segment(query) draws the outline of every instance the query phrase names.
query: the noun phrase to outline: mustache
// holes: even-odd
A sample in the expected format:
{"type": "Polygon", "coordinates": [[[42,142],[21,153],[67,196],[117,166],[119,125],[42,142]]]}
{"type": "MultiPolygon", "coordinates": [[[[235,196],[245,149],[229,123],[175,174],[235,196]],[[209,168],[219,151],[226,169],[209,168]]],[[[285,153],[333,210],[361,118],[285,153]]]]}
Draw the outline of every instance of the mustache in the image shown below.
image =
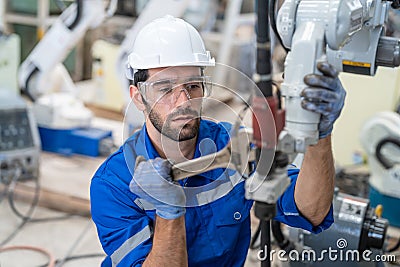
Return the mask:
{"type": "Polygon", "coordinates": [[[172,118],[178,116],[187,115],[192,116],[196,118],[199,118],[200,116],[200,112],[197,111],[190,108],[182,108],[184,109],[179,109],[173,112],[168,115],[168,118],[172,118]]]}

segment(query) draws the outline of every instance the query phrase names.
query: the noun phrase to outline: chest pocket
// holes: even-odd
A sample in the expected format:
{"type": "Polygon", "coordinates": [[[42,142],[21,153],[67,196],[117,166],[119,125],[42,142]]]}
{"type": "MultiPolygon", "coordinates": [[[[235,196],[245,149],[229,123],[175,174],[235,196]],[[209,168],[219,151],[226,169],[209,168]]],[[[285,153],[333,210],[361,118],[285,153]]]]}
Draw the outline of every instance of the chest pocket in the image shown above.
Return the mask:
{"type": "Polygon", "coordinates": [[[250,220],[249,216],[252,205],[252,201],[245,200],[244,186],[243,182],[235,186],[230,193],[224,197],[212,203],[211,206],[215,226],[213,236],[215,236],[215,241],[220,249],[224,257],[230,256],[238,252],[236,250],[238,245],[241,246],[246,247],[244,238],[250,239],[250,220]]]}

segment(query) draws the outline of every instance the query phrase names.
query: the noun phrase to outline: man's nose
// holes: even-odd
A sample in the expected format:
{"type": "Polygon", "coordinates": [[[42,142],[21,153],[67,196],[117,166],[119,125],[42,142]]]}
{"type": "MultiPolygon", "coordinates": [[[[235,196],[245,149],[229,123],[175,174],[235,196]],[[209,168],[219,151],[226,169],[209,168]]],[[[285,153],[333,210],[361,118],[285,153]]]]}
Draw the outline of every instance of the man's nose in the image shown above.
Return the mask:
{"type": "Polygon", "coordinates": [[[191,97],[187,90],[182,86],[180,86],[180,87],[175,90],[177,90],[176,94],[176,99],[175,104],[178,106],[185,104],[187,105],[191,103],[190,102],[191,97]]]}

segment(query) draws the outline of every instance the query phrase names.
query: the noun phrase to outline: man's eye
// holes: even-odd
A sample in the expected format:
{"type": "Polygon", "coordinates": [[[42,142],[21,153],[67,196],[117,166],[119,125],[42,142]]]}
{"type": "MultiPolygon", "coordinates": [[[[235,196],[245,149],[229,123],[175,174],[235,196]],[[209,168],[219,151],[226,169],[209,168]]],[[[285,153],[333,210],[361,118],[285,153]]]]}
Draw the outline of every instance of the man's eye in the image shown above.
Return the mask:
{"type": "Polygon", "coordinates": [[[158,89],[159,92],[165,94],[170,93],[172,90],[172,88],[168,86],[166,87],[162,87],[158,89]]]}
{"type": "Polygon", "coordinates": [[[202,88],[200,83],[189,83],[191,84],[186,84],[185,88],[189,90],[198,90],[202,88]]]}

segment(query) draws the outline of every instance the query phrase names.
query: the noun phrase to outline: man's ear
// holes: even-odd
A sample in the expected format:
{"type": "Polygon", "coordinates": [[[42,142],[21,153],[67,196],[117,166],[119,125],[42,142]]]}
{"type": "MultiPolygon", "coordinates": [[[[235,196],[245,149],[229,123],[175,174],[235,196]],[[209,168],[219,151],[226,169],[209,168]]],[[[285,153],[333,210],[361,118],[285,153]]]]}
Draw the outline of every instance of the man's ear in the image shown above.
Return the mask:
{"type": "Polygon", "coordinates": [[[143,102],[142,96],[140,93],[139,89],[135,86],[134,85],[130,85],[129,87],[130,91],[130,96],[137,108],[141,111],[145,111],[146,109],[146,107],[144,103],[143,102]]]}

